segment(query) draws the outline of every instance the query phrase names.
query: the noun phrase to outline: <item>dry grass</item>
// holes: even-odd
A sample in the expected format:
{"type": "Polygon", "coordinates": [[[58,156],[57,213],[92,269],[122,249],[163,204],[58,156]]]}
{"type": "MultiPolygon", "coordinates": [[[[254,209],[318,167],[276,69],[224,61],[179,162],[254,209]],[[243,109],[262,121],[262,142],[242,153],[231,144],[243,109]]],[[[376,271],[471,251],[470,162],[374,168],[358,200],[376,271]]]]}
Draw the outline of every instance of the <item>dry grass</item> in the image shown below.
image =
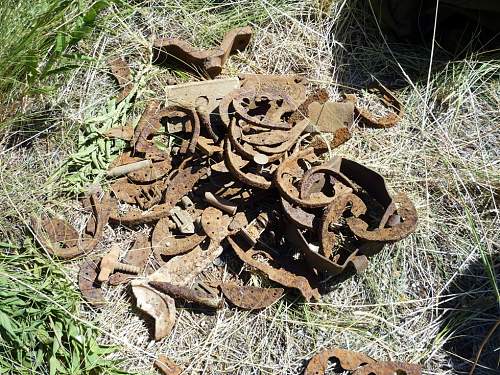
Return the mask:
{"type": "MultiPolygon", "coordinates": [[[[334,152],[363,163],[384,175],[392,191],[406,191],[419,211],[419,225],[416,233],[372,258],[367,272],[337,285],[318,303],[306,303],[292,299],[283,299],[262,312],[250,313],[226,307],[211,315],[187,308],[178,308],[178,321],[171,336],[160,342],[152,342],[146,322],[134,308],[126,288],[120,287],[107,290],[109,305],[97,312],[83,306],[82,313],[102,329],[104,342],[123,345],[124,368],[141,373],[151,371],[153,359],[162,352],[186,368],[186,373],[226,374],[293,374],[301,372],[307,359],[323,347],[334,346],[363,351],[380,360],[411,361],[421,363],[426,374],[452,374],[467,370],[487,330],[498,318],[498,213],[500,118],[500,62],[471,58],[435,67],[427,80],[430,52],[386,43],[369,14],[363,14],[349,1],[335,1],[327,16],[320,16],[314,4],[288,1],[239,1],[226,6],[218,2],[180,0],[169,2],[151,0],[144,2],[133,12],[117,15],[107,28],[94,35],[92,43],[81,47],[96,60],[77,71],[50,104],[56,109],[55,124],[62,129],[57,135],[38,141],[30,149],[18,147],[1,156],[0,179],[3,196],[0,207],[14,216],[22,216],[39,206],[45,192],[37,188],[37,203],[31,201],[28,187],[39,185],[71,151],[76,129],[86,116],[94,115],[114,93],[115,86],[107,74],[106,60],[112,56],[126,55],[136,69],[149,64],[149,50],[153,36],[180,36],[200,45],[208,45],[234,25],[251,24],[255,30],[253,42],[247,51],[230,59],[226,67],[227,75],[243,72],[274,73],[298,73],[310,79],[311,87],[326,87],[334,99],[344,90],[364,87],[372,75],[390,86],[402,87],[397,92],[405,107],[405,117],[398,126],[385,130],[355,127],[352,139],[334,152]]],[[[493,374],[497,363],[499,341],[492,339],[485,349],[476,373],[493,374]]],[[[135,234],[126,228],[106,229],[106,238],[97,250],[102,251],[111,241],[122,240],[124,250],[135,234]]],[[[144,91],[144,97],[160,95],[166,72],[153,66],[149,73],[151,91],[144,91]]],[[[77,218],[72,202],[55,201],[48,205],[55,211],[77,218]]],[[[75,273],[75,263],[69,265],[71,278],[75,273]]],[[[434,61],[441,60],[437,50],[434,61]]]]}

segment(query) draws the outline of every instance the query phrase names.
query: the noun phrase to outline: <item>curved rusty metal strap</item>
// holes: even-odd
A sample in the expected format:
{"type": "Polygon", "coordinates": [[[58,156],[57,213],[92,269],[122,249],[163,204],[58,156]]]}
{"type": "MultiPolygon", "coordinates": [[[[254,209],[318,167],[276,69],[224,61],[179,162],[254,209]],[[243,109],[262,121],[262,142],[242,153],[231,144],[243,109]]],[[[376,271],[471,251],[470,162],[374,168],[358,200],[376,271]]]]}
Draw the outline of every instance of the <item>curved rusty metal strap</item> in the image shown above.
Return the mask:
{"type": "MultiPolygon", "coordinates": [[[[308,243],[299,229],[290,222],[290,225],[286,225],[286,237],[303,254],[306,261],[311,267],[319,271],[323,271],[327,272],[331,275],[336,275],[342,273],[348,266],[352,265],[358,274],[363,271],[368,267],[368,260],[366,255],[364,255],[365,249],[363,245],[351,253],[343,263],[338,262],[338,257],[330,259],[310,248],[308,243]]],[[[380,243],[379,247],[375,250],[370,248],[373,252],[378,251],[383,247],[383,243],[380,243]]]]}
{"type": "Polygon", "coordinates": [[[242,165],[250,164],[249,163],[236,154],[231,150],[231,143],[227,138],[224,144],[224,157],[226,166],[229,170],[237,179],[245,184],[262,189],[269,189],[273,182],[268,180],[263,176],[248,172],[241,171],[242,165]]]}
{"type": "Polygon", "coordinates": [[[396,213],[401,217],[403,221],[386,228],[379,228],[372,230],[368,230],[368,224],[359,218],[353,217],[347,219],[347,224],[351,230],[358,238],[369,241],[397,241],[406,237],[410,234],[415,231],[418,218],[416,210],[410,199],[403,193],[398,193],[394,199],[397,208],[396,213]]]}
{"type": "Polygon", "coordinates": [[[302,178],[305,173],[300,167],[298,163],[301,159],[311,162],[317,161],[312,148],[308,148],[298,152],[283,161],[278,168],[276,174],[276,184],[282,196],[290,202],[303,208],[313,208],[326,206],[334,200],[336,196],[330,197],[323,194],[317,194],[307,199],[300,198],[300,193],[298,189],[292,182],[292,178],[302,178]]]}
{"type": "Polygon", "coordinates": [[[386,128],[395,126],[400,121],[403,116],[403,108],[401,103],[390,90],[381,84],[379,83],[368,91],[376,93],[379,97],[381,102],[389,108],[393,109],[395,112],[381,117],[379,118],[368,110],[361,108],[357,105],[357,97],[353,94],[349,94],[345,95],[346,99],[354,103],[355,107],[355,114],[361,118],[361,120],[365,125],[377,128],[386,128]]]}
{"type": "Polygon", "coordinates": [[[145,212],[140,210],[132,210],[123,214],[119,212],[116,202],[113,206],[110,215],[110,220],[116,222],[126,225],[134,225],[152,222],[168,216],[171,210],[183,196],[190,192],[199,179],[207,174],[209,168],[202,167],[195,170],[192,166],[181,168],[178,172],[170,181],[165,192],[165,202],[159,205],[154,206],[151,210],[145,212]]]}
{"type": "Polygon", "coordinates": [[[90,304],[97,307],[102,305],[106,303],[101,287],[100,283],[97,281],[97,277],[99,269],[99,261],[95,259],[84,260],[80,267],[78,278],[78,282],[79,288],[85,300],[90,304]]]}
{"type": "Polygon", "coordinates": [[[295,225],[300,228],[305,229],[313,229],[314,223],[316,216],[315,214],[306,211],[300,207],[292,204],[285,199],[286,198],[281,197],[281,200],[283,211],[288,220],[289,220],[295,225]]]}
{"type": "Polygon", "coordinates": [[[333,358],[338,361],[341,368],[348,371],[354,371],[363,366],[376,363],[376,361],[363,353],[335,348],[327,349],[320,352],[311,358],[304,372],[304,375],[324,375],[329,364],[329,360],[333,358]]]}
{"type": "Polygon", "coordinates": [[[109,194],[106,194],[100,203],[96,195],[91,195],[90,197],[93,214],[89,219],[86,227],[91,229],[91,233],[84,233],[79,241],[78,232],[66,222],[55,218],[42,220],[32,217],[31,222],[36,238],[42,246],[46,249],[48,253],[63,259],[71,259],[93,250],[102,237],[104,228],[108,221],[110,209],[109,206],[109,194]]]}
{"type": "Polygon", "coordinates": [[[251,249],[246,251],[241,248],[231,237],[226,237],[229,243],[239,258],[245,263],[259,270],[267,275],[272,280],[286,287],[298,289],[304,298],[308,301],[312,299],[319,300],[320,296],[318,290],[312,288],[309,282],[305,277],[296,275],[282,268],[277,269],[266,263],[254,259],[254,255],[256,255],[260,252],[251,249]]]}
{"type": "Polygon", "coordinates": [[[152,152],[152,150],[159,151],[149,139],[152,136],[160,130],[161,126],[159,115],[160,111],[160,102],[157,100],[151,100],[148,104],[141,117],[134,131],[133,143],[134,145],[134,150],[141,153],[152,152]]]}
{"type": "Polygon", "coordinates": [[[231,53],[245,49],[249,43],[252,33],[252,29],[250,26],[233,29],[226,33],[219,47],[206,50],[201,50],[194,47],[186,41],[175,38],[162,38],[155,41],[153,46],[154,60],[161,63],[166,62],[170,62],[178,65],[181,64],[195,70],[205,70],[212,79],[221,73],[222,67],[231,53]]]}
{"type": "Polygon", "coordinates": [[[129,95],[133,88],[132,78],[132,74],[130,68],[127,63],[123,58],[117,58],[109,61],[109,66],[110,64],[112,74],[117,81],[121,90],[116,99],[117,103],[118,103],[125,99],[129,95]]]}
{"type": "Polygon", "coordinates": [[[338,223],[349,203],[352,205],[350,210],[353,215],[357,217],[366,213],[367,208],[363,201],[357,196],[351,193],[347,193],[339,195],[327,208],[322,219],[320,237],[321,241],[321,245],[320,249],[326,258],[331,258],[334,253],[333,250],[336,242],[336,238],[334,233],[330,231],[331,226],[338,223]]]}

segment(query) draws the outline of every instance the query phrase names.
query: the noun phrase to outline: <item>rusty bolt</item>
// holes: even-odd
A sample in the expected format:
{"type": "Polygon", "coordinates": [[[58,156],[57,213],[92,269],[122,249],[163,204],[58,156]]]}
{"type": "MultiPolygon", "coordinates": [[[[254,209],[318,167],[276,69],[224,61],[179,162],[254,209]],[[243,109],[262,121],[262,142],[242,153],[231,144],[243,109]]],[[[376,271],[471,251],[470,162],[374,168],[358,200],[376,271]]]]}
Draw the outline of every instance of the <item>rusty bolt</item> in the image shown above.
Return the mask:
{"type": "Polygon", "coordinates": [[[120,254],[120,249],[118,245],[114,244],[109,252],[101,259],[100,266],[100,271],[98,277],[98,281],[103,282],[108,280],[111,274],[115,271],[123,271],[129,273],[137,274],[141,272],[140,267],[135,266],[118,262],[119,252],[120,254]]]}

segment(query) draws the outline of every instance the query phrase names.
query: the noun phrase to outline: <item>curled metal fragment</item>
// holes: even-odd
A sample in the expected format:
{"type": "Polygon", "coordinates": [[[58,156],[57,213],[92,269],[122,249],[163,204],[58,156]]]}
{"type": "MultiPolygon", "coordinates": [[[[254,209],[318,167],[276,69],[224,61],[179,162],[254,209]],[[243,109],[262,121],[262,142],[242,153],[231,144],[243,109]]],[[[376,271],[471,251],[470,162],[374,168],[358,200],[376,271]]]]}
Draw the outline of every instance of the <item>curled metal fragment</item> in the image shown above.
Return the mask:
{"type": "Polygon", "coordinates": [[[108,194],[100,201],[93,193],[90,197],[93,214],[89,219],[86,232],[79,238],[78,233],[65,221],[58,219],[44,219],[32,218],[32,226],[37,239],[40,243],[50,254],[63,259],[71,259],[88,252],[92,251],[100,240],[102,236],[104,228],[108,221],[109,213],[110,212],[108,194]]]}
{"type": "Polygon", "coordinates": [[[275,302],[284,294],[284,288],[262,288],[250,286],[239,286],[233,283],[222,283],[220,286],[221,290],[226,298],[233,304],[241,308],[249,310],[253,310],[265,308],[271,305],[275,302]]]}
{"type": "Polygon", "coordinates": [[[363,353],[335,348],[327,349],[320,352],[311,358],[304,372],[304,375],[322,375],[326,374],[326,370],[330,359],[335,359],[343,370],[353,371],[365,365],[375,363],[376,361],[363,353]]]}
{"type": "Polygon", "coordinates": [[[138,183],[149,183],[159,179],[165,176],[170,171],[172,167],[170,158],[168,157],[163,160],[158,161],[154,162],[147,166],[138,170],[128,173],[127,176],[131,181],[138,183]]]}
{"type": "Polygon", "coordinates": [[[175,301],[170,296],[162,294],[141,281],[137,280],[132,281],[132,291],[136,299],[137,307],[153,318],[155,322],[154,339],[158,341],[169,335],[175,323],[175,314],[176,316],[175,301]]]}
{"type": "Polygon", "coordinates": [[[281,198],[282,208],[283,206],[283,211],[286,216],[292,223],[300,228],[307,229],[313,229],[314,222],[316,215],[312,213],[306,211],[299,206],[289,203],[285,198],[281,198]]]}
{"type": "Polygon", "coordinates": [[[101,287],[100,283],[97,281],[97,277],[99,269],[99,260],[85,260],[80,266],[78,277],[78,282],[79,288],[85,300],[89,303],[94,306],[100,306],[106,303],[101,287]]]}
{"type": "Polygon", "coordinates": [[[133,87],[131,70],[126,61],[122,58],[117,58],[110,61],[109,64],[111,68],[112,74],[117,81],[120,87],[121,91],[116,98],[117,102],[119,103],[129,95],[133,87]]]}
{"type": "Polygon", "coordinates": [[[312,288],[309,282],[305,277],[294,274],[282,268],[277,269],[269,265],[254,258],[259,253],[251,249],[245,251],[230,237],[226,237],[238,257],[245,263],[259,270],[269,276],[270,279],[278,283],[287,287],[298,289],[306,300],[309,301],[312,299],[319,300],[320,296],[318,290],[312,288]]]}
{"type": "Polygon", "coordinates": [[[400,362],[383,362],[381,361],[368,364],[359,368],[353,372],[353,375],[395,375],[393,374],[402,375],[421,375],[422,371],[421,366],[415,364],[400,362]]]}
{"type": "Polygon", "coordinates": [[[245,49],[249,42],[252,34],[252,28],[247,26],[233,29],[226,33],[220,45],[216,48],[205,50],[199,50],[184,40],[173,38],[167,38],[157,39],[153,44],[154,61],[161,63],[171,63],[177,65],[182,65],[193,70],[197,70],[206,71],[211,78],[218,76],[221,72],[222,68],[230,54],[245,49]]]}
{"type": "Polygon", "coordinates": [[[395,196],[393,203],[397,206],[397,215],[402,219],[402,223],[398,218],[399,222],[387,227],[378,228],[371,230],[368,229],[368,224],[359,218],[353,217],[347,219],[347,224],[351,230],[358,238],[370,241],[397,241],[406,237],[410,234],[415,231],[417,220],[417,212],[411,200],[404,193],[400,193],[395,196]]]}
{"type": "Polygon", "coordinates": [[[163,218],[158,221],[153,231],[152,238],[152,246],[157,260],[163,264],[161,256],[172,256],[185,253],[193,249],[205,240],[207,236],[204,234],[199,234],[195,233],[191,235],[179,237],[180,236],[172,236],[168,226],[169,218],[163,218]]]}
{"type": "Polygon", "coordinates": [[[360,117],[361,121],[366,125],[378,128],[386,128],[394,126],[400,121],[403,116],[403,108],[401,103],[390,90],[380,83],[378,83],[369,89],[369,91],[378,95],[381,102],[389,108],[391,108],[394,112],[379,118],[368,110],[361,108],[357,105],[357,100],[356,95],[352,94],[346,95],[346,99],[354,103],[355,107],[355,114],[360,117]]]}
{"type": "Polygon", "coordinates": [[[114,205],[110,214],[110,220],[116,222],[126,225],[134,225],[156,221],[169,215],[170,211],[181,198],[192,190],[193,186],[197,183],[200,178],[207,174],[208,170],[205,166],[198,169],[191,167],[179,169],[177,173],[170,181],[165,192],[165,202],[161,204],[154,206],[150,210],[145,212],[141,210],[131,210],[125,213],[120,212],[116,204],[114,205]]]}

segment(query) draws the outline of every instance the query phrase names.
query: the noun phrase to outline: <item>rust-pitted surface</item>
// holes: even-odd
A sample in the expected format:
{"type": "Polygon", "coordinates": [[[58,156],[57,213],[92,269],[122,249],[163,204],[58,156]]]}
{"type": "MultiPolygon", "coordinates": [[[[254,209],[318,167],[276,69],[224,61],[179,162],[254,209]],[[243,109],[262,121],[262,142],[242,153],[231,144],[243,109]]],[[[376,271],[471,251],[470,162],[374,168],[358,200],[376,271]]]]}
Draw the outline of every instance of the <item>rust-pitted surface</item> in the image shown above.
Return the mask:
{"type": "Polygon", "coordinates": [[[133,172],[129,172],[127,176],[132,182],[143,184],[152,182],[161,178],[165,176],[172,168],[171,163],[170,157],[166,157],[165,159],[160,161],[154,162],[151,165],[133,172]]]}
{"type": "MultiPolygon", "coordinates": [[[[123,262],[130,265],[139,267],[142,271],[145,267],[152,250],[150,242],[147,236],[141,233],[139,233],[136,239],[132,248],[128,252],[123,262]]],[[[108,283],[111,285],[118,285],[127,282],[134,277],[128,273],[116,272],[109,277],[108,283]]]]}
{"type": "Polygon", "coordinates": [[[216,295],[209,294],[203,291],[193,289],[185,286],[172,284],[167,282],[150,281],[149,284],[154,288],[166,294],[176,298],[180,298],[190,302],[192,302],[212,308],[216,309],[221,307],[222,300],[216,295]]]}
{"type": "Polygon", "coordinates": [[[252,35],[252,27],[243,27],[233,29],[225,35],[219,47],[206,50],[200,50],[183,40],[175,38],[166,38],[158,39],[154,42],[153,49],[155,61],[159,63],[171,63],[177,65],[183,65],[191,70],[202,72],[206,72],[212,79],[221,73],[222,68],[230,54],[245,49],[249,42],[252,35]]]}
{"type": "Polygon", "coordinates": [[[154,364],[157,369],[164,375],[180,375],[182,372],[182,368],[179,367],[175,362],[164,355],[160,355],[155,361],[154,364]]]}
{"type": "Polygon", "coordinates": [[[275,302],[284,294],[284,288],[262,288],[250,286],[239,286],[233,283],[222,283],[220,286],[221,290],[226,298],[234,305],[241,308],[249,310],[253,310],[265,308],[271,305],[275,302]]]}
{"type": "Polygon", "coordinates": [[[114,76],[118,83],[121,90],[116,99],[118,103],[127,97],[131,92],[133,88],[132,78],[132,74],[130,68],[127,63],[123,58],[117,58],[110,61],[109,64],[111,68],[112,75],[114,76]]]}
{"type": "Polygon", "coordinates": [[[325,375],[328,364],[330,359],[335,359],[343,370],[353,371],[367,364],[375,363],[375,360],[362,353],[353,351],[336,348],[324,350],[315,355],[309,362],[307,367],[304,372],[304,375],[325,375]]]}
{"type": "Polygon", "coordinates": [[[193,167],[186,167],[186,168],[178,170],[177,174],[171,179],[165,192],[165,202],[154,206],[148,211],[131,210],[125,213],[121,213],[115,204],[110,215],[110,220],[121,223],[125,225],[136,225],[156,221],[169,215],[170,211],[183,196],[190,192],[199,179],[205,175],[208,171],[207,167],[203,167],[196,169],[193,167]]]}
{"type": "Polygon", "coordinates": [[[360,108],[357,104],[357,97],[353,94],[346,95],[346,99],[354,104],[355,108],[355,114],[360,117],[360,121],[365,125],[377,128],[386,128],[394,126],[400,121],[403,116],[403,108],[401,103],[390,90],[378,82],[376,85],[369,89],[370,92],[376,94],[384,105],[395,112],[379,117],[364,108],[360,108]]]}
{"type": "Polygon", "coordinates": [[[309,229],[313,229],[314,222],[316,215],[308,212],[303,209],[299,206],[294,205],[288,202],[285,198],[281,198],[282,208],[283,206],[283,211],[287,218],[295,225],[300,228],[309,229]]]}
{"type": "Polygon", "coordinates": [[[422,371],[421,366],[414,364],[407,363],[401,362],[381,362],[370,363],[366,365],[359,368],[353,372],[353,375],[395,375],[393,374],[402,375],[421,375],[422,371]]]}
{"type": "Polygon", "coordinates": [[[158,221],[153,231],[152,238],[152,244],[157,260],[163,255],[166,256],[172,256],[185,253],[193,249],[205,240],[207,236],[204,234],[195,233],[187,236],[175,236],[170,233],[168,226],[169,219],[165,218],[158,221]]]}
{"type": "Polygon", "coordinates": [[[101,203],[95,195],[91,195],[90,198],[93,214],[89,219],[87,226],[87,231],[82,235],[80,240],[75,229],[70,226],[67,222],[59,219],[47,219],[41,220],[37,218],[32,218],[32,226],[36,235],[36,238],[40,243],[50,254],[63,259],[71,259],[93,250],[102,237],[104,227],[107,223],[109,215],[109,202],[108,195],[102,198],[101,203]],[[92,229],[91,233],[88,229],[92,229]]]}
{"type": "Polygon", "coordinates": [[[372,230],[368,230],[368,224],[362,220],[355,217],[347,219],[347,224],[354,234],[360,238],[371,241],[395,241],[400,240],[406,237],[410,234],[415,231],[417,222],[417,213],[413,204],[409,198],[404,193],[400,193],[394,197],[394,202],[397,207],[397,215],[403,219],[403,221],[386,228],[379,228],[372,230]]]}
{"type": "Polygon", "coordinates": [[[78,282],[79,288],[85,300],[89,303],[94,306],[100,306],[106,303],[100,284],[97,280],[97,278],[99,267],[99,261],[94,259],[84,260],[80,267],[78,278],[78,282]]]}
{"type": "Polygon", "coordinates": [[[217,242],[211,242],[207,250],[203,250],[198,246],[185,254],[179,255],[171,259],[152,274],[148,276],[148,280],[151,281],[167,282],[172,284],[185,286],[189,284],[221,254],[223,249],[217,242]]]}
{"type": "Polygon", "coordinates": [[[201,224],[203,229],[207,236],[213,240],[221,242],[220,241],[227,235],[228,231],[228,227],[232,219],[228,216],[223,214],[222,211],[214,207],[207,207],[203,212],[201,218],[201,224]]]}
{"type": "Polygon", "coordinates": [[[254,258],[259,253],[252,249],[245,251],[229,236],[227,239],[238,257],[244,262],[266,274],[270,279],[284,286],[298,289],[306,300],[309,301],[312,299],[319,300],[320,296],[318,290],[311,287],[310,283],[305,277],[294,274],[282,268],[277,269],[264,262],[259,261],[254,258]]]}
{"type": "Polygon", "coordinates": [[[176,316],[175,301],[170,296],[162,294],[141,281],[132,281],[132,291],[136,299],[137,307],[153,318],[155,322],[154,337],[157,342],[169,335],[175,323],[175,314],[176,316]]]}

